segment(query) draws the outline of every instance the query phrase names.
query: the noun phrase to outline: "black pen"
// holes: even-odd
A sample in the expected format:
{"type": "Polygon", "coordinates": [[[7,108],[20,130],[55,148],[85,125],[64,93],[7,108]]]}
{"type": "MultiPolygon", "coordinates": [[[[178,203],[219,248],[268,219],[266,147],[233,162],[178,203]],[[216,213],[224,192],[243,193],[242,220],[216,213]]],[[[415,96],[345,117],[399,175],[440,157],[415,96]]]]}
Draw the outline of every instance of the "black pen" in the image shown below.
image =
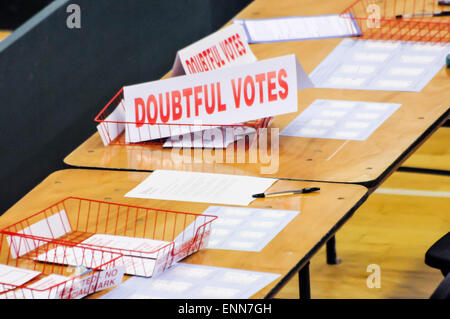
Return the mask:
{"type": "Polygon", "coordinates": [[[404,18],[423,17],[431,17],[446,16],[450,15],[450,11],[443,11],[439,12],[428,12],[413,14],[407,14],[401,15],[403,14],[396,15],[396,18],[404,18]]]}
{"type": "Polygon", "coordinates": [[[268,193],[261,193],[252,195],[253,198],[266,198],[270,197],[283,196],[299,194],[303,194],[315,192],[320,190],[321,189],[317,187],[314,187],[310,188],[305,188],[297,190],[291,190],[278,192],[268,193]]]}

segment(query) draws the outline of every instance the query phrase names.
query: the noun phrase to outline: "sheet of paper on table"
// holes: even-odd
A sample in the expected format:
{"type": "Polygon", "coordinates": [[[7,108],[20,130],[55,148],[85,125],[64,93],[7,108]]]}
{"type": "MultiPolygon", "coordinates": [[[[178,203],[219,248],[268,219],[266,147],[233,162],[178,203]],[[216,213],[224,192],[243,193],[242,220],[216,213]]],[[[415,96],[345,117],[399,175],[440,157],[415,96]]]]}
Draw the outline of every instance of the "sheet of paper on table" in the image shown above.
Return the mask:
{"type": "MultiPolygon", "coordinates": [[[[219,217],[211,223],[211,234],[206,248],[213,249],[217,249],[247,251],[259,252],[287,225],[298,215],[299,211],[240,207],[220,206],[211,206],[202,213],[219,217]]],[[[187,229],[192,229],[195,224],[190,224],[187,229]]]]}
{"type": "Polygon", "coordinates": [[[124,196],[128,197],[150,199],[197,202],[246,206],[255,199],[251,195],[258,193],[262,193],[276,181],[276,179],[234,175],[203,173],[180,171],[156,170],[136,187],[124,196]]]}
{"type": "Polygon", "coordinates": [[[242,25],[246,31],[247,37],[249,43],[262,43],[319,39],[340,37],[361,36],[361,31],[357,23],[350,14],[345,14],[341,16],[337,14],[331,14],[329,15],[303,16],[293,16],[272,18],[260,19],[235,19],[234,23],[242,25]]]}
{"type": "Polygon", "coordinates": [[[334,139],[355,140],[364,141],[399,108],[402,104],[370,102],[335,100],[315,100],[310,106],[299,115],[286,127],[280,132],[280,136],[285,136],[334,139]]]}
{"type": "Polygon", "coordinates": [[[352,89],[420,92],[445,64],[445,57],[450,49],[450,44],[408,42],[400,41],[367,40],[357,39],[344,39],[313,71],[310,76],[316,88],[352,89]]]}
{"type": "Polygon", "coordinates": [[[148,279],[144,278],[134,277],[128,280],[118,287],[101,297],[101,299],[247,299],[279,277],[279,274],[207,266],[182,263],[178,263],[157,277],[148,279]]]}
{"type": "Polygon", "coordinates": [[[27,269],[0,264],[0,293],[15,288],[15,286],[19,286],[24,284],[40,275],[41,272],[27,269]]]}
{"type": "Polygon", "coordinates": [[[238,126],[234,127],[220,127],[189,134],[169,137],[167,141],[164,143],[163,147],[168,148],[172,147],[175,148],[207,148],[214,149],[225,148],[229,145],[250,135],[256,133],[256,128],[238,126]]]}

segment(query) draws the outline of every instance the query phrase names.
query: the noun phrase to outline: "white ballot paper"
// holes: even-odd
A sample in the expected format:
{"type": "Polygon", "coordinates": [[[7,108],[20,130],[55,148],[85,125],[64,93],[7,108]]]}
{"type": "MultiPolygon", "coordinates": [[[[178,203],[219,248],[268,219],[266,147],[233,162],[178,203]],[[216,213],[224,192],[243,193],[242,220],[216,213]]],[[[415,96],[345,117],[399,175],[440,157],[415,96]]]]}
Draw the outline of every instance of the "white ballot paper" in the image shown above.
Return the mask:
{"type": "Polygon", "coordinates": [[[247,299],[269,284],[281,276],[278,274],[208,266],[182,263],[178,263],[157,277],[148,279],[135,277],[131,278],[118,287],[101,297],[101,299],[247,299]]]}
{"type": "Polygon", "coordinates": [[[123,98],[119,104],[113,112],[108,116],[107,116],[105,120],[97,126],[97,129],[104,145],[107,146],[111,142],[117,138],[121,134],[122,134],[125,129],[125,108],[123,102],[123,98]]]}
{"type": "Polygon", "coordinates": [[[298,137],[319,138],[353,140],[357,140],[361,141],[365,140],[399,108],[402,104],[370,102],[335,100],[316,100],[286,127],[280,132],[280,136],[291,136],[298,137]]]}
{"type": "Polygon", "coordinates": [[[315,86],[321,88],[350,89],[398,91],[420,92],[445,64],[445,58],[450,49],[450,44],[408,42],[400,41],[366,40],[358,39],[344,39],[314,70],[310,75],[315,86]]]}
{"type": "Polygon", "coordinates": [[[196,125],[200,130],[204,124],[208,130],[213,126],[230,125],[288,113],[296,112],[298,107],[298,90],[313,87],[312,83],[294,54],[280,57],[202,73],[182,76],[124,87],[124,99],[126,114],[126,123],[133,123],[126,126],[126,137],[128,142],[136,142],[161,138],[171,136],[192,133],[192,125],[196,125]]]}
{"type": "Polygon", "coordinates": [[[242,26],[233,24],[218,31],[178,51],[172,70],[172,76],[188,74],[194,74],[218,69],[229,66],[255,62],[257,59],[252,52],[247,42],[245,32],[242,26]]]}
{"type": "Polygon", "coordinates": [[[256,128],[248,127],[235,126],[237,127],[224,127],[214,128],[198,132],[171,137],[164,143],[163,147],[167,148],[171,147],[176,148],[205,148],[214,149],[225,148],[229,145],[250,135],[256,133],[256,128]]]}
{"type": "Polygon", "coordinates": [[[0,264],[0,293],[11,289],[15,289],[17,285],[18,286],[22,285],[31,280],[35,278],[41,274],[41,272],[29,270],[28,269],[9,266],[0,264]]]}
{"type": "Polygon", "coordinates": [[[180,201],[213,203],[220,204],[239,205],[246,206],[255,199],[251,195],[258,193],[262,193],[276,181],[277,179],[244,176],[180,171],[155,170],[153,173],[135,188],[124,196],[128,197],[180,201]]]}
{"type": "MultiPolygon", "coordinates": [[[[215,249],[250,251],[259,252],[287,225],[298,215],[299,211],[289,210],[283,210],[222,206],[211,206],[202,213],[219,217],[211,224],[211,234],[206,248],[215,249]]],[[[186,229],[192,232],[195,222],[186,229]]],[[[180,236],[174,240],[177,241],[180,236]]]]}
{"type": "MultiPolygon", "coordinates": [[[[16,233],[51,239],[56,239],[72,231],[66,212],[63,210],[29,226],[16,233]]],[[[19,236],[7,236],[7,241],[10,247],[10,251],[13,258],[16,258],[22,256],[35,249],[47,243],[46,241],[29,238],[23,238],[19,236]]]]}
{"type": "Polygon", "coordinates": [[[337,14],[332,14],[328,15],[306,16],[293,16],[262,19],[235,19],[234,23],[244,26],[247,37],[249,43],[261,43],[305,40],[331,38],[339,37],[360,36],[361,31],[357,23],[350,14],[344,14],[341,16],[337,14]]]}
{"type": "Polygon", "coordinates": [[[58,275],[59,274],[51,274],[37,281],[23,289],[19,289],[11,291],[4,295],[0,295],[0,299],[4,298],[7,299],[58,299],[61,295],[62,290],[66,287],[63,285],[57,286],[62,283],[70,280],[70,277],[58,275]]]}

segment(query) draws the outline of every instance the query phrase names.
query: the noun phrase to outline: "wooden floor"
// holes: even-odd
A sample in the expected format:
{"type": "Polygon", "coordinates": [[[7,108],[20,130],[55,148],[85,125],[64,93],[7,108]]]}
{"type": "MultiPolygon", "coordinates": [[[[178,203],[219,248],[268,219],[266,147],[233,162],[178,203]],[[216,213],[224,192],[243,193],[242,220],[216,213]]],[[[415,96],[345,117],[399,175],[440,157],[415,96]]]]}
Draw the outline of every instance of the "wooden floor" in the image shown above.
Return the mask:
{"type": "Polygon", "coordinates": [[[439,170],[445,170],[450,172],[450,127],[442,127],[433,134],[431,138],[426,141],[408,160],[404,162],[402,166],[411,167],[416,167],[439,170]]]}
{"type": "MultiPolygon", "coordinates": [[[[450,176],[396,172],[383,183],[378,191],[371,195],[337,234],[336,238],[338,254],[342,261],[339,265],[333,266],[327,265],[325,261],[325,252],[323,248],[311,261],[311,280],[312,298],[428,298],[443,278],[440,271],[424,265],[424,255],[428,248],[438,239],[450,230],[450,176]],[[368,288],[367,279],[370,274],[366,267],[372,264],[380,265],[381,288],[368,288]]],[[[448,128],[438,130],[417,152],[422,159],[427,156],[448,166],[450,163],[436,154],[443,151],[443,157],[448,156],[450,149],[448,134],[448,128]]],[[[298,298],[298,280],[296,276],[277,296],[277,298],[298,298]]],[[[412,155],[411,162],[417,160],[412,155]]]]}

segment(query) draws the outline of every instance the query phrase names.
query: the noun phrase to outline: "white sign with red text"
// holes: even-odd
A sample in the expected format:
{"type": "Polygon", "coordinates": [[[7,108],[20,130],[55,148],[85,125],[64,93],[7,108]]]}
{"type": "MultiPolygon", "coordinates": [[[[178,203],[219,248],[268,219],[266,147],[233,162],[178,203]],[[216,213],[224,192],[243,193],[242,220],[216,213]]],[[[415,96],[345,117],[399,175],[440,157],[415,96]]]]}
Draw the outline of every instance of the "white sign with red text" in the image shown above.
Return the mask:
{"type": "Polygon", "coordinates": [[[121,266],[106,270],[99,272],[93,273],[85,277],[78,278],[73,282],[71,286],[65,288],[60,292],[58,297],[62,299],[79,299],[84,297],[95,292],[101,291],[109,288],[117,286],[121,284],[123,279],[125,268],[124,266],[121,266]]]}
{"type": "Polygon", "coordinates": [[[126,135],[128,142],[138,142],[188,133],[192,133],[192,125],[197,125],[198,130],[203,130],[202,125],[209,125],[213,126],[228,125],[289,113],[296,112],[298,108],[298,90],[313,87],[313,85],[294,54],[242,65],[229,67],[218,70],[183,76],[124,87],[124,98],[126,114],[126,123],[135,123],[127,126],[126,135]],[[183,132],[188,126],[190,131],[183,132]]]}
{"type": "Polygon", "coordinates": [[[249,47],[244,29],[241,25],[233,24],[206,37],[178,51],[172,70],[172,76],[176,76],[188,74],[195,74],[203,72],[215,70],[229,66],[255,62],[257,59],[249,47]]]}

